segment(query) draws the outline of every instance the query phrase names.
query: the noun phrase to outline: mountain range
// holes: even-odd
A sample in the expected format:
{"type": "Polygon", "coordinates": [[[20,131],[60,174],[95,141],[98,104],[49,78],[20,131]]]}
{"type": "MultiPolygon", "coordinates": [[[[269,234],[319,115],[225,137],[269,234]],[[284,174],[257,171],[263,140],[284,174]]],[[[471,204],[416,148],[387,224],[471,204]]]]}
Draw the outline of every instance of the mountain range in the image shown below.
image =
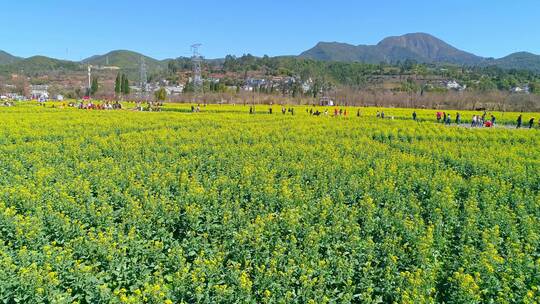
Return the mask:
{"type": "Polygon", "coordinates": [[[370,63],[375,63],[386,62],[390,63],[409,59],[424,63],[445,63],[463,65],[477,65],[486,61],[486,59],[458,49],[435,37],[428,34],[420,33],[399,36],[387,37],[375,45],[360,45],[356,46],[344,43],[330,42],[321,42],[311,49],[302,53],[300,57],[319,60],[342,61],[354,61],[370,63]]]}
{"type": "Polygon", "coordinates": [[[32,74],[43,74],[61,71],[67,72],[78,71],[84,71],[87,64],[100,67],[107,66],[112,66],[117,67],[132,77],[138,75],[140,67],[141,58],[144,58],[148,73],[158,72],[166,68],[167,64],[170,59],[162,60],[158,60],[141,54],[136,52],[125,50],[117,50],[101,55],[95,55],[80,61],[73,61],[57,59],[43,56],[34,56],[26,58],[17,57],[0,50],[0,73],[17,73],[21,71],[32,74]]]}
{"type": "MultiPolygon", "coordinates": [[[[521,69],[540,73],[540,55],[524,52],[514,53],[499,59],[482,57],[459,49],[431,35],[424,33],[413,33],[400,36],[387,37],[375,45],[354,45],[336,42],[321,42],[312,48],[300,54],[297,58],[302,58],[325,61],[360,62],[377,64],[381,62],[392,63],[402,62],[408,59],[421,63],[442,64],[451,64],[469,66],[495,66],[505,69],[521,69]]],[[[139,68],[141,59],[143,57],[149,73],[166,69],[168,62],[172,59],[158,60],[129,50],[116,50],[103,55],[96,55],[78,62],[62,60],[41,56],[36,56],[28,58],[22,58],[0,51],[0,72],[15,72],[23,70],[27,72],[40,72],[81,69],[86,64],[101,66],[116,66],[130,73],[136,73],[139,68]]]]}
{"type": "Polygon", "coordinates": [[[299,57],[326,61],[358,62],[371,63],[376,64],[382,62],[391,63],[402,62],[408,59],[422,63],[447,64],[452,64],[470,66],[497,66],[506,69],[519,69],[530,70],[536,72],[540,72],[540,56],[531,53],[523,52],[511,54],[505,57],[498,59],[482,57],[456,48],[445,42],[429,34],[423,33],[413,33],[400,36],[387,37],[375,45],[354,45],[336,42],[320,42],[314,47],[300,54],[299,57]]]}

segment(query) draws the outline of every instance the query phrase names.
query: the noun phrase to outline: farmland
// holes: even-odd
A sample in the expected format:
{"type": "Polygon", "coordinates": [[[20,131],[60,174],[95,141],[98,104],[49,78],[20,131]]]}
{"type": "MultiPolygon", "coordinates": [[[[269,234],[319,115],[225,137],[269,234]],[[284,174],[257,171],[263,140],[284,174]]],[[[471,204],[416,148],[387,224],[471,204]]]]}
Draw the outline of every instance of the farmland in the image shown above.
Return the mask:
{"type": "MultiPolygon", "coordinates": [[[[188,105],[167,105],[162,112],[92,111],[22,105],[0,110],[0,300],[9,303],[143,303],[491,303],[537,303],[540,299],[540,129],[454,127],[433,123],[435,110],[418,110],[420,122],[410,121],[411,109],[383,109],[391,119],[375,119],[375,108],[349,109],[349,117],[309,116],[303,107],[296,108],[295,115],[281,115],[279,106],[274,106],[274,115],[266,114],[269,106],[258,106],[256,115],[249,115],[246,106],[207,106],[199,113],[189,113],[188,105]]],[[[515,123],[518,113],[494,113],[501,125],[515,123]]],[[[479,113],[462,112],[464,122],[479,113]]],[[[536,114],[524,112],[524,123],[536,114]]]]}

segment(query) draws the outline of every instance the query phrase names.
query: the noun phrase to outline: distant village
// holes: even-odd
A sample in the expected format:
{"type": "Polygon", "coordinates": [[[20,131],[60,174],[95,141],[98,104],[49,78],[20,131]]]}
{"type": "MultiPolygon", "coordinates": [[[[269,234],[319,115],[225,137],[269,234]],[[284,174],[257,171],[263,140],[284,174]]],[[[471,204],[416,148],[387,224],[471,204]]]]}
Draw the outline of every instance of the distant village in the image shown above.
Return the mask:
{"type": "MultiPolygon", "coordinates": [[[[271,77],[249,77],[244,80],[242,85],[221,85],[222,91],[231,93],[250,92],[284,94],[282,95],[291,94],[292,88],[298,88],[302,94],[307,94],[313,90],[314,82],[311,78],[303,81],[297,77],[289,76],[275,76],[271,77]]],[[[64,87],[63,90],[59,90],[52,85],[48,84],[25,84],[25,88],[21,88],[16,85],[4,83],[2,84],[0,100],[8,100],[23,101],[27,100],[50,101],[48,100],[62,101],[68,98],[81,98],[86,94],[82,93],[78,96],[64,94],[57,91],[68,91],[69,87],[64,87]]],[[[177,83],[175,84],[165,79],[160,80],[147,83],[143,86],[134,84],[130,84],[130,91],[135,96],[143,92],[151,93],[163,88],[170,99],[186,93],[186,85],[177,83]]],[[[462,84],[455,80],[439,80],[425,85],[426,90],[435,89],[443,89],[449,91],[463,92],[467,90],[467,85],[462,84]]],[[[221,83],[224,75],[214,74],[203,80],[207,87],[217,86],[221,83]]],[[[525,84],[521,86],[512,87],[509,93],[516,94],[530,94],[529,85],[525,84]]],[[[108,91],[112,91],[112,86],[106,82],[102,85],[106,86],[100,92],[99,97],[113,96],[108,91]]],[[[79,88],[75,88],[73,92],[84,92],[87,87],[81,86],[79,88]]],[[[318,93],[323,96],[328,88],[321,87],[318,93]]],[[[186,83],[192,82],[191,76],[186,83]]]]}

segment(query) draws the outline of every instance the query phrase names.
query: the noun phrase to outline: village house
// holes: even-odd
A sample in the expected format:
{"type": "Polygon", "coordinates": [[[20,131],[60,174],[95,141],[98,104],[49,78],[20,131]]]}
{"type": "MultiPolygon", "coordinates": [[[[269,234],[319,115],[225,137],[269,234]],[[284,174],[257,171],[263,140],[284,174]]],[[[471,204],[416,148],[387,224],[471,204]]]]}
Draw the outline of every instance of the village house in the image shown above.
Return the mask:
{"type": "Polygon", "coordinates": [[[311,78],[309,78],[309,79],[303,82],[302,85],[302,90],[304,94],[311,90],[312,86],[313,86],[313,82],[311,78]]]}
{"type": "Polygon", "coordinates": [[[449,91],[450,90],[462,91],[466,89],[466,85],[462,85],[457,82],[458,81],[452,80],[447,82],[446,83],[446,87],[449,91]]]}
{"type": "Polygon", "coordinates": [[[164,87],[167,93],[167,95],[179,95],[183,93],[184,87],[181,83],[180,85],[174,86],[168,86],[164,87]]]}
{"type": "Polygon", "coordinates": [[[530,93],[530,89],[528,85],[526,85],[522,87],[518,86],[511,88],[511,93],[520,94],[528,94],[530,93]]]}
{"type": "Polygon", "coordinates": [[[35,99],[41,101],[45,101],[49,99],[49,94],[48,90],[49,86],[47,85],[31,85],[30,88],[30,95],[31,99],[35,99]]]}

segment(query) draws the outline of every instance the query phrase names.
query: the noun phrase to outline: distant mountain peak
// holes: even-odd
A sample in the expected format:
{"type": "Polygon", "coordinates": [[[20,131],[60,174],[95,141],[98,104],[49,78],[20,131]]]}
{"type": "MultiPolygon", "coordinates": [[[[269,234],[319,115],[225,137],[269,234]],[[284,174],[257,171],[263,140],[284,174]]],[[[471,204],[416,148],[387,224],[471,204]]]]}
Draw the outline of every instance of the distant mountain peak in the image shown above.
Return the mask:
{"type": "Polygon", "coordinates": [[[381,61],[391,62],[402,61],[408,59],[412,59],[419,62],[430,63],[448,63],[472,65],[482,62],[484,58],[460,50],[452,46],[440,39],[432,35],[425,33],[411,33],[403,35],[387,37],[382,40],[376,45],[363,45],[355,46],[348,44],[335,42],[331,43],[319,43],[313,48],[301,54],[301,57],[323,60],[350,61],[361,61],[369,63],[377,63],[381,61]]]}
{"type": "Polygon", "coordinates": [[[113,66],[118,67],[125,71],[132,76],[137,76],[140,66],[141,58],[144,58],[148,73],[155,72],[166,68],[166,64],[164,61],[160,61],[140,53],[128,50],[114,50],[102,55],[95,55],[82,60],[81,63],[99,66],[113,66]]]}

